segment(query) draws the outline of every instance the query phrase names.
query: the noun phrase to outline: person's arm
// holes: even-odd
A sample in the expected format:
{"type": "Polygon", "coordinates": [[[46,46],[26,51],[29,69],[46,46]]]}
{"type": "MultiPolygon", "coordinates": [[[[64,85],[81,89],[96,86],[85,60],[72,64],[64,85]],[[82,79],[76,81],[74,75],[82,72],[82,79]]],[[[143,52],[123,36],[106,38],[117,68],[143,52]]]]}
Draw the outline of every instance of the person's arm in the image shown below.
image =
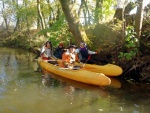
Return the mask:
{"type": "Polygon", "coordinates": [[[79,53],[79,49],[75,49],[75,53],[78,54],[79,53]]]}
{"type": "Polygon", "coordinates": [[[62,63],[63,67],[67,67],[69,63],[68,64],[68,59],[66,53],[63,53],[62,58],[62,63]]]}
{"type": "Polygon", "coordinates": [[[44,53],[45,49],[45,47],[44,45],[41,49],[41,54],[44,53]]]}
{"type": "Polygon", "coordinates": [[[77,54],[76,53],[75,60],[76,62],[80,62],[80,59],[79,59],[77,54]]]}
{"type": "Polygon", "coordinates": [[[57,56],[56,58],[54,54],[52,54],[52,59],[53,57],[56,61],[57,60],[57,56]]]}
{"type": "Polygon", "coordinates": [[[40,51],[40,56],[43,57],[44,57],[45,46],[43,46],[40,51]]]}
{"type": "Polygon", "coordinates": [[[88,54],[92,54],[90,55],[94,54],[97,54],[97,52],[92,51],[88,50],[88,54]]]}

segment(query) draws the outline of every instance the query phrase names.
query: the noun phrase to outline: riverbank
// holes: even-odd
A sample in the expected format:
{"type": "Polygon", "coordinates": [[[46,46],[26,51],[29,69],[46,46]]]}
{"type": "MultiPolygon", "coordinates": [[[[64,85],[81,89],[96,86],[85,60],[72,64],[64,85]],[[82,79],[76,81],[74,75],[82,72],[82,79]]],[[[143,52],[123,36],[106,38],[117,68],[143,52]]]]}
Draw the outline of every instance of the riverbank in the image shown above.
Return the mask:
{"type": "MultiPolygon", "coordinates": [[[[118,58],[118,56],[120,49],[117,49],[120,47],[116,48],[115,48],[110,51],[103,50],[102,52],[99,52],[99,54],[92,57],[91,57],[94,61],[95,59],[96,64],[102,65],[108,63],[112,63],[118,65],[123,68],[123,73],[120,77],[124,79],[126,79],[131,82],[137,82],[141,83],[146,82],[150,83],[150,74],[149,76],[150,70],[150,59],[149,54],[144,54],[141,52],[139,52],[138,56],[136,56],[131,60],[129,60],[118,58]]],[[[30,51],[31,51],[38,55],[36,56],[38,57],[40,53],[40,48],[44,43],[47,39],[42,35],[39,35],[37,30],[33,30],[33,31],[16,32],[9,36],[2,39],[1,40],[0,45],[2,46],[6,46],[12,48],[21,48],[30,51]]]]}

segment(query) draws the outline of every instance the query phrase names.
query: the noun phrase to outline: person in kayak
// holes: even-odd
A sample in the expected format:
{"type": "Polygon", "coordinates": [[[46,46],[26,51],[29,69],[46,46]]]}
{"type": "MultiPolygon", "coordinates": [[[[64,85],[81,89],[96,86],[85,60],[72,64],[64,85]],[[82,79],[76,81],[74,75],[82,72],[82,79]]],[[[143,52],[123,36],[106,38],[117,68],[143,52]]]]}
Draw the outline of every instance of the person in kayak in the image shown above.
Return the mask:
{"type": "Polygon", "coordinates": [[[57,58],[62,59],[62,55],[64,52],[64,48],[63,43],[60,43],[58,47],[56,48],[54,52],[54,56],[57,58]]]}
{"type": "Polygon", "coordinates": [[[62,65],[63,67],[72,69],[74,66],[74,62],[79,60],[77,54],[75,52],[75,45],[70,45],[67,49],[67,51],[63,53],[62,58],[62,65]]]}
{"type": "Polygon", "coordinates": [[[94,61],[90,59],[90,56],[93,54],[97,54],[97,52],[91,51],[87,48],[85,43],[80,43],[80,48],[76,49],[75,53],[76,51],[76,54],[78,54],[80,61],[80,62],[85,63],[93,64],[94,62],[94,61]]]}
{"type": "Polygon", "coordinates": [[[47,41],[41,49],[41,56],[43,60],[50,60],[53,55],[52,52],[52,45],[51,41],[47,41]]]}

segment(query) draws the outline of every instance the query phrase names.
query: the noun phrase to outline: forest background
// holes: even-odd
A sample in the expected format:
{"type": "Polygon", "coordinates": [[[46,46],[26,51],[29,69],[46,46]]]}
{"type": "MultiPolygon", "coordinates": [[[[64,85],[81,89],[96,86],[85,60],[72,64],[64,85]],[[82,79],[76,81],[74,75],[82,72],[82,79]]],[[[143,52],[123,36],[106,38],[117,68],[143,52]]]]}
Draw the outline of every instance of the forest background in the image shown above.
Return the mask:
{"type": "Polygon", "coordinates": [[[112,63],[121,66],[123,69],[123,73],[121,77],[126,79],[131,82],[133,81],[144,82],[150,82],[150,56],[149,58],[150,50],[150,4],[149,0],[0,0],[0,7],[1,5],[0,14],[0,45],[2,46],[17,47],[30,50],[37,53],[38,47],[39,49],[46,40],[51,40],[54,48],[55,49],[61,41],[64,43],[65,47],[73,43],[79,46],[80,42],[85,42],[90,50],[96,51],[100,54],[96,55],[92,55],[92,59],[96,61],[96,64],[103,65],[101,64],[112,63]]]}

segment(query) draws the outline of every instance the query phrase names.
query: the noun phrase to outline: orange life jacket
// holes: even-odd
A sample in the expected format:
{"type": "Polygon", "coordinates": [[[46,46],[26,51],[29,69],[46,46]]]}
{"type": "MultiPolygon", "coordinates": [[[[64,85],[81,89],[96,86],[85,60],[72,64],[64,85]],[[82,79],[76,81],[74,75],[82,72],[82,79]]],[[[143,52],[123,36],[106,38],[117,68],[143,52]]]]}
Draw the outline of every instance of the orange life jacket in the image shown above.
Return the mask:
{"type": "Polygon", "coordinates": [[[64,64],[71,64],[76,61],[78,61],[78,57],[77,54],[73,53],[72,54],[67,51],[68,52],[63,53],[62,58],[62,66],[65,67],[66,65],[64,64]]]}

